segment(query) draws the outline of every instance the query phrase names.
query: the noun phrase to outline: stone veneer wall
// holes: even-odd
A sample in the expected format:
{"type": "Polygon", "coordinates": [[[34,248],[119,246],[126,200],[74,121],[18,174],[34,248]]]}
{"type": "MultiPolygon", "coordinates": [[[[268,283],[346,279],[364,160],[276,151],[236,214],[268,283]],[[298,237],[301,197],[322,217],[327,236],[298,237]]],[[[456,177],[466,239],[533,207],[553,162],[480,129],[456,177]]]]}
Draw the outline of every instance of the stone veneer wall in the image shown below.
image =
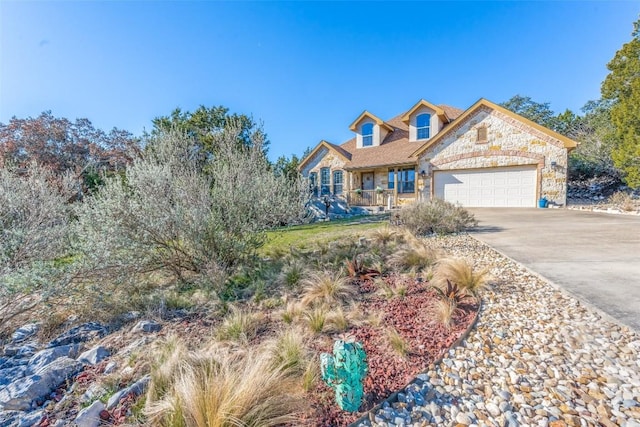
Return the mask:
{"type": "MultiPolygon", "coordinates": [[[[567,166],[568,160],[567,150],[562,142],[543,133],[510,116],[487,107],[482,107],[476,113],[460,123],[453,124],[454,128],[442,140],[422,154],[419,163],[419,170],[430,170],[433,178],[433,171],[446,170],[529,165],[536,165],[538,169],[538,197],[544,197],[557,204],[562,205],[566,203],[567,166]],[[487,142],[477,142],[477,129],[482,126],[487,126],[487,142]]],[[[424,198],[428,197],[431,186],[427,186],[421,191],[424,198]]]]}
{"type": "Polygon", "coordinates": [[[343,170],[343,191],[347,191],[349,187],[349,176],[348,172],[344,170],[345,161],[339,155],[323,146],[306,164],[304,168],[302,168],[301,172],[303,176],[308,177],[311,172],[316,172],[318,177],[318,187],[320,184],[320,168],[327,167],[331,169],[330,178],[331,191],[333,191],[333,172],[336,170],[343,170]]]}

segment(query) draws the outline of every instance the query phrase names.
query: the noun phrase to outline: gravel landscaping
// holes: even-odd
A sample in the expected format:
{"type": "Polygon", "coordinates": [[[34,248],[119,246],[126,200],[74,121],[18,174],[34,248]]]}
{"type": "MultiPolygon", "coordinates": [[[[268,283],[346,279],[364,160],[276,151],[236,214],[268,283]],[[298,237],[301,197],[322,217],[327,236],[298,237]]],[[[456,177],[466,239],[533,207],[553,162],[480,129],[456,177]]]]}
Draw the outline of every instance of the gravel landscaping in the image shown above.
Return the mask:
{"type": "Polygon", "coordinates": [[[394,402],[384,404],[365,421],[356,425],[390,426],[395,425],[559,426],[640,426],[640,337],[636,332],[611,321],[562,292],[534,274],[469,236],[461,235],[438,239],[440,246],[448,252],[473,259],[481,266],[488,265],[495,280],[492,288],[482,293],[483,302],[476,327],[461,345],[451,350],[441,363],[432,366],[400,393],[394,402]]]}

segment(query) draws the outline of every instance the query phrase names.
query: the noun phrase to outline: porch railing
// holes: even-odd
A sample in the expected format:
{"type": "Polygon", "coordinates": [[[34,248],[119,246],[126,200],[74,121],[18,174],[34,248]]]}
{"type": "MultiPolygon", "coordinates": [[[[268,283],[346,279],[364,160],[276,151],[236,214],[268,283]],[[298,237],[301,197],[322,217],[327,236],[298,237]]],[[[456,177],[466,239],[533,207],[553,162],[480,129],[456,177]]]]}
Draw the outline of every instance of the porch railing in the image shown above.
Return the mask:
{"type": "Polygon", "coordinates": [[[354,190],[347,192],[347,201],[349,205],[356,206],[387,206],[389,198],[393,198],[393,191],[385,190],[380,192],[376,190],[365,190],[357,191],[354,190]]]}

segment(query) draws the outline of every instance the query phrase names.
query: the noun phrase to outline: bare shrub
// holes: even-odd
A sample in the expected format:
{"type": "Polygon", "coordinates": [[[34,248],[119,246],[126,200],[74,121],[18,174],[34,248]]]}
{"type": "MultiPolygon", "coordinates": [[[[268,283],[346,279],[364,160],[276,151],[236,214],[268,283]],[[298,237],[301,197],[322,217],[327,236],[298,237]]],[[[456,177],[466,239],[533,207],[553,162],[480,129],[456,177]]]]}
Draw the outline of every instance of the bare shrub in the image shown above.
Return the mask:
{"type": "Polygon", "coordinates": [[[0,334],[7,327],[10,320],[30,312],[40,304],[54,300],[68,289],[68,285],[73,276],[72,266],[74,258],[68,257],[68,243],[69,209],[67,201],[75,193],[74,181],[67,177],[60,180],[52,175],[51,171],[34,163],[24,170],[18,171],[0,167],[0,334]]]}
{"type": "Polygon", "coordinates": [[[428,235],[433,233],[440,234],[456,233],[477,225],[477,222],[472,214],[460,206],[439,199],[435,199],[427,202],[418,202],[402,208],[399,213],[399,217],[401,224],[414,234],[420,236],[428,235]]]}
{"type": "Polygon", "coordinates": [[[632,211],[636,209],[636,204],[632,195],[632,194],[628,193],[624,191],[618,191],[612,195],[609,199],[609,203],[622,210],[626,212],[632,211]]]}

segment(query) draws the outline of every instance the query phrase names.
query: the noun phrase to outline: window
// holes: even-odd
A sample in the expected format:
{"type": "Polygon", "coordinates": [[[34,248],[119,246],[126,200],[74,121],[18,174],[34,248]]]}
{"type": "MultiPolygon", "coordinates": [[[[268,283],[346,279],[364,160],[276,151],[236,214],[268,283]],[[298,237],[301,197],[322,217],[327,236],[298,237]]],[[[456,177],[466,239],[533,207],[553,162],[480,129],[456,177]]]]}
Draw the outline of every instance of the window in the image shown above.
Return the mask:
{"type": "MultiPolygon", "coordinates": [[[[398,179],[398,193],[414,193],[415,187],[415,169],[397,169],[398,179]]],[[[394,169],[390,169],[388,173],[388,189],[394,189],[395,184],[394,175],[394,169]]]]}
{"type": "Polygon", "coordinates": [[[413,193],[415,189],[415,169],[403,169],[398,171],[398,193],[413,193]]]}
{"type": "Polygon", "coordinates": [[[336,196],[342,194],[343,190],[343,172],[339,170],[338,171],[334,171],[333,176],[333,192],[336,196]]]}
{"type": "Polygon", "coordinates": [[[482,126],[477,128],[477,142],[481,143],[483,142],[487,142],[487,128],[486,126],[482,126]]]}
{"type": "Polygon", "coordinates": [[[416,122],[417,140],[424,139],[428,139],[430,136],[430,118],[431,118],[430,114],[421,114],[416,117],[416,122]]]}
{"type": "Polygon", "coordinates": [[[311,172],[309,175],[309,184],[310,190],[314,197],[318,195],[317,178],[317,172],[311,172]]]}
{"type": "Polygon", "coordinates": [[[362,146],[364,147],[373,145],[373,124],[371,123],[365,123],[367,124],[363,124],[361,129],[362,131],[362,146]]]}
{"type": "Polygon", "coordinates": [[[321,196],[330,194],[330,168],[321,168],[320,173],[320,180],[321,178],[320,187],[320,194],[321,196]]]}

